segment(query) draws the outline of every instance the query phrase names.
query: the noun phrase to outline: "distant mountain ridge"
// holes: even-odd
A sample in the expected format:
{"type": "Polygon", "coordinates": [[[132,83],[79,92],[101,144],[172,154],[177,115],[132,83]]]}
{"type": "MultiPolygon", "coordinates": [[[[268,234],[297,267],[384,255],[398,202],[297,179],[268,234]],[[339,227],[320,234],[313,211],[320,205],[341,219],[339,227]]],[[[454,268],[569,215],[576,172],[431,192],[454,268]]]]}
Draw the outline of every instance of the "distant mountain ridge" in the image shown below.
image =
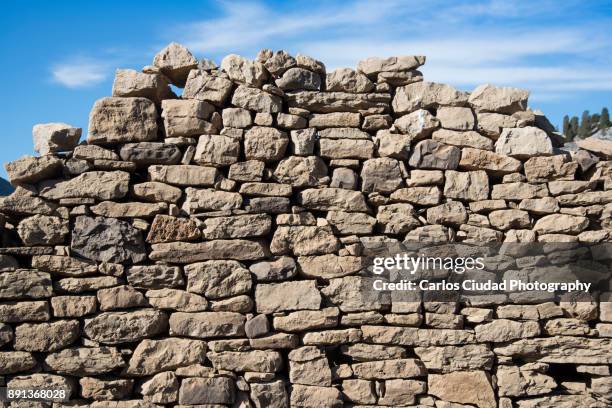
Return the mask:
{"type": "Polygon", "coordinates": [[[0,196],[5,196],[10,194],[14,191],[14,187],[6,180],[5,179],[0,177],[0,196]]]}

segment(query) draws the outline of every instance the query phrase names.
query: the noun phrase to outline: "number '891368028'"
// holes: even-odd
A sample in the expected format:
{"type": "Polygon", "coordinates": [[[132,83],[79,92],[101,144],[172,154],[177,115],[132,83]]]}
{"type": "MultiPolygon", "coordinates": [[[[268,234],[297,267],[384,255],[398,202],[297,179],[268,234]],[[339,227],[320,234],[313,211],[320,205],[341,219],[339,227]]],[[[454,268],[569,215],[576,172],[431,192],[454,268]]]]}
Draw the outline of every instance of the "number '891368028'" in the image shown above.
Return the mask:
{"type": "Polygon", "coordinates": [[[67,389],[54,388],[50,389],[42,388],[3,388],[0,393],[1,397],[0,400],[9,401],[27,400],[30,401],[67,401],[69,398],[69,393],[67,389]]]}

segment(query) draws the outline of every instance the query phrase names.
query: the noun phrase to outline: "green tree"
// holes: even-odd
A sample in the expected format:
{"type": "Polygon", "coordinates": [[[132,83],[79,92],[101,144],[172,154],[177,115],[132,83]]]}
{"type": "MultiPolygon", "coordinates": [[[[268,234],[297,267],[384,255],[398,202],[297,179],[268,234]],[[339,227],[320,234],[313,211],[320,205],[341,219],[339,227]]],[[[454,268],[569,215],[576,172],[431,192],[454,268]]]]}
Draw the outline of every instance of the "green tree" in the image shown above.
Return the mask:
{"type": "Polygon", "coordinates": [[[610,120],[609,112],[607,107],[604,107],[601,112],[601,113],[598,126],[600,129],[604,129],[608,128],[612,126],[612,124],[610,120]]]}
{"type": "Polygon", "coordinates": [[[573,116],[570,120],[567,137],[567,140],[570,141],[574,140],[578,132],[579,124],[577,116],[573,116]]]}
{"type": "Polygon", "coordinates": [[[590,136],[591,130],[590,116],[588,111],[584,111],[581,118],[580,122],[580,126],[578,130],[578,137],[582,139],[586,138],[590,136]]]}

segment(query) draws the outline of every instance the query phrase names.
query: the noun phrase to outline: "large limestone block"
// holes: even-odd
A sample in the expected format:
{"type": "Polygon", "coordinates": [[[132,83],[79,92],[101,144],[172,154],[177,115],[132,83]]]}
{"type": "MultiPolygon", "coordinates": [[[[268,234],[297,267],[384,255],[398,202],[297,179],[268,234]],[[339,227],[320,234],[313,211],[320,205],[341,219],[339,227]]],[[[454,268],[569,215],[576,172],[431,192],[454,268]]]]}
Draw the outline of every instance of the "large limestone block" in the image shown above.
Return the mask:
{"type": "Polygon", "coordinates": [[[320,309],[321,297],[314,280],[306,280],[302,281],[297,281],[266,284],[257,284],[255,291],[255,299],[257,312],[267,314],[280,311],[307,310],[316,310],[320,309]]]}
{"type": "Polygon", "coordinates": [[[436,112],[436,116],[439,120],[442,128],[454,130],[474,130],[475,120],[474,114],[470,108],[464,107],[450,107],[442,106],[436,112]]]}
{"type": "Polygon", "coordinates": [[[190,214],[199,211],[213,211],[237,209],[241,207],[243,201],[240,193],[222,191],[211,189],[197,189],[188,187],[185,191],[186,193],[186,198],[183,204],[183,210],[190,214]]]}
{"type": "Polygon", "coordinates": [[[153,65],[161,70],[163,74],[169,78],[177,87],[184,87],[187,76],[191,70],[196,68],[198,62],[188,49],[178,43],[172,42],[167,46],[156,54],[153,61],[153,65]]]}
{"type": "Polygon", "coordinates": [[[32,132],[35,151],[42,155],[59,152],[73,150],[80,140],[82,129],[63,123],[47,123],[34,125],[32,132]]]}
{"type": "Polygon", "coordinates": [[[435,186],[428,187],[410,187],[397,190],[390,195],[391,200],[401,202],[405,202],[417,205],[436,205],[440,203],[442,197],[442,193],[439,187],[435,186]]]}
{"type": "Polygon", "coordinates": [[[461,147],[469,147],[471,148],[490,151],[493,150],[493,141],[487,137],[484,136],[475,131],[457,131],[445,129],[439,129],[433,132],[432,137],[433,140],[446,144],[461,147]]]}
{"type": "Polygon", "coordinates": [[[137,167],[145,167],[149,165],[160,164],[177,164],[180,160],[182,156],[181,151],[176,145],[171,144],[148,142],[143,142],[139,143],[132,143],[124,144],[120,150],[120,156],[123,161],[135,163],[137,167]]]}
{"type": "Polygon", "coordinates": [[[332,112],[334,113],[320,114],[311,114],[309,118],[309,127],[320,129],[331,128],[341,128],[345,127],[352,128],[359,128],[362,116],[358,113],[344,112],[332,112]]]}
{"type": "Polygon", "coordinates": [[[342,393],[334,387],[309,386],[297,384],[291,388],[290,405],[293,407],[316,407],[339,408],[343,407],[342,393]]]}
{"type": "Polygon", "coordinates": [[[361,192],[335,188],[327,188],[323,189],[307,189],[298,193],[298,199],[304,207],[315,210],[330,211],[365,212],[369,211],[365,198],[361,192]]]}
{"type": "Polygon", "coordinates": [[[405,346],[414,346],[425,347],[455,345],[462,345],[475,343],[474,331],[468,330],[440,329],[424,329],[412,327],[402,327],[376,326],[364,325],[361,328],[365,342],[377,344],[389,344],[405,346]]]}
{"type": "Polygon", "coordinates": [[[496,87],[489,84],[485,84],[477,87],[469,96],[469,103],[478,111],[503,113],[511,115],[516,112],[526,110],[529,93],[528,91],[516,88],[507,88],[496,87]]]}
{"type": "Polygon", "coordinates": [[[207,300],[201,296],[181,290],[165,288],[166,289],[152,290],[146,291],[146,297],[151,305],[152,306],[158,309],[167,310],[173,310],[185,312],[194,312],[205,311],[208,306],[207,300]]]}
{"type": "Polygon", "coordinates": [[[152,181],[132,185],[131,194],[134,198],[144,201],[155,203],[163,202],[176,204],[182,196],[182,190],[178,188],[161,182],[152,181]]]}
{"type": "Polygon", "coordinates": [[[319,140],[320,155],[325,158],[334,159],[368,159],[374,156],[374,145],[372,141],[368,140],[340,139],[331,139],[325,138],[319,140]]]}
{"type": "Polygon", "coordinates": [[[209,133],[213,130],[211,123],[207,121],[214,110],[214,106],[206,102],[197,100],[179,100],[170,99],[162,101],[162,111],[161,116],[164,121],[164,126],[166,137],[194,136],[209,133]]]}
{"type": "Polygon", "coordinates": [[[143,289],[150,289],[173,288],[180,287],[185,283],[180,268],[175,266],[171,266],[160,264],[145,266],[143,265],[130,267],[127,272],[127,280],[130,285],[136,288],[143,289]]]}
{"type": "Polygon", "coordinates": [[[489,215],[489,220],[492,226],[499,230],[520,229],[529,229],[531,225],[531,219],[528,213],[521,210],[511,209],[498,210],[492,211],[489,215]]]}
{"type": "Polygon", "coordinates": [[[49,354],[45,359],[45,363],[51,370],[60,374],[64,374],[76,376],[98,375],[108,373],[126,365],[120,352],[116,348],[110,347],[78,347],[76,348],[70,348],[57,352],[49,354]]]}
{"type": "Polygon", "coordinates": [[[142,309],[140,310],[125,312],[108,312],[100,314],[91,319],[85,320],[84,329],[83,329],[86,336],[95,341],[104,344],[112,344],[130,343],[142,340],[148,337],[152,337],[166,331],[168,326],[168,319],[166,314],[154,309],[142,309]]]}
{"type": "Polygon", "coordinates": [[[586,338],[571,336],[555,336],[546,338],[536,338],[520,339],[511,343],[495,347],[494,351],[496,355],[510,357],[536,359],[540,362],[558,364],[610,364],[612,360],[612,339],[608,338],[586,338]]]}
{"type": "Polygon", "coordinates": [[[383,72],[398,72],[409,71],[417,68],[424,64],[425,64],[426,56],[406,55],[404,56],[396,56],[384,58],[376,57],[370,57],[358,62],[357,70],[369,76],[383,72]]]}
{"type": "Polygon", "coordinates": [[[270,254],[267,247],[263,242],[238,239],[233,240],[217,240],[197,243],[177,242],[154,244],[152,246],[152,251],[149,255],[151,260],[182,264],[210,260],[226,259],[235,260],[256,260],[264,258],[270,254]]]}
{"type": "Polygon", "coordinates": [[[384,393],[378,401],[379,404],[390,406],[401,406],[415,403],[417,393],[418,394],[424,394],[426,391],[426,385],[425,381],[411,380],[393,379],[385,381],[384,386],[384,393]]]}
{"type": "Polygon", "coordinates": [[[426,375],[426,371],[425,367],[421,361],[417,359],[392,359],[390,360],[375,361],[358,363],[352,365],[353,372],[356,377],[364,379],[369,379],[378,380],[383,379],[406,378],[422,377],[426,375]]]}
{"type": "Polygon", "coordinates": [[[370,92],[375,88],[374,84],[367,77],[367,76],[357,71],[347,68],[339,68],[327,74],[326,79],[326,91],[331,92],[335,91],[340,92],[365,93],[370,92]]]}
{"type": "Polygon", "coordinates": [[[457,371],[482,370],[491,370],[495,357],[490,348],[486,345],[477,344],[479,345],[450,346],[438,347],[419,347],[415,348],[415,354],[422,360],[428,371],[447,373],[457,371]]]}
{"type": "Polygon", "coordinates": [[[373,279],[357,276],[346,276],[341,278],[330,279],[329,284],[320,291],[332,304],[338,306],[342,312],[357,312],[379,310],[383,308],[383,298],[376,292],[372,290],[373,279]]]}
{"type": "Polygon", "coordinates": [[[240,140],[232,137],[220,135],[203,135],[199,137],[194,157],[195,162],[202,165],[208,165],[216,167],[227,166],[237,162],[240,154],[240,140]]]}
{"type": "Polygon", "coordinates": [[[499,319],[488,323],[476,326],[475,333],[477,341],[482,342],[505,342],[518,339],[538,336],[540,334],[541,330],[538,322],[531,321],[519,322],[503,319],[499,319]]]}
{"type": "MultiPolygon", "coordinates": [[[[47,273],[31,270],[24,270],[20,269],[13,272],[6,272],[0,273],[0,299],[19,299],[24,298],[35,299],[51,297],[53,293],[53,289],[51,285],[51,276],[47,273]]],[[[29,314],[28,311],[36,315],[40,315],[42,311],[38,309],[42,304],[35,304],[26,303],[23,308],[19,307],[20,303],[17,306],[10,308],[4,312],[9,318],[3,320],[3,322],[20,321],[15,319],[17,313],[24,311],[24,318],[29,314]]]]}
{"type": "Polygon", "coordinates": [[[306,90],[315,91],[321,89],[321,78],[317,73],[298,67],[293,67],[284,72],[281,78],[277,79],[275,83],[278,87],[284,91],[293,91],[306,90]]]}
{"type": "Polygon", "coordinates": [[[376,219],[366,214],[360,213],[352,213],[341,211],[329,211],[326,218],[335,233],[342,235],[366,235],[371,234],[376,223],[376,219]]]}
{"type": "Polygon", "coordinates": [[[316,113],[347,112],[353,112],[358,113],[362,112],[377,113],[386,113],[389,109],[389,105],[391,98],[390,94],[384,93],[365,93],[357,94],[345,92],[298,91],[289,93],[286,96],[287,105],[291,108],[301,108],[316,113]]]}
{"type": "Polygon", "coordinates": [[[455,226],[460,225],[466,222],[468,218],[468,215],[464,205],[458,201],[449,201],[449,202],[433,207],[427,209],[426,216],[428,222],[433,225],[439,224],[444,225],[455,226]]]}
{"type": "Polygon", "coordinates": [[[376,218],[380,231],[386,234],[396,235],[397,234],[404,234],[415,228],[420,226],[421,224],[417,218],[414,208],[411,204],[401,203],[393,204],[379,206],[376,218]]]}
{"type": "Polygon", "coordinates": [[[210,299],[218,299],[248,293],[251,289],[252,284],[250,272],[240,263],[236,261],[220,260],[209,261],[191,264],[185,266],[185,273],[187,277],[187,290],[190,292],[201,294],[210,299]]]}
{"type": "Polygon", "coordinates": [[[461,155],[461,150],[455,146],[451,146],[428,139],[420,142],[415,146],[409,160],[409,166],[421,169],[429,169],[452,170],[456,169],[459,163],[461,155]]]}
{"type": "Polygon", "coordinates": [[[557,387],[557,383],[552,377],[533,370],[527,370],[522,367],[510,366],[499,366],[496,373],[497,383],[499,390],[499,395],[511,397],[532,396],[547,394],[557,387]]]}
{"type": "Polygon", "coordinates": [[[192,99],[209,102],[216,106],[224,106],[231,93],[233,86],[232,81],[222,77],[211,75],[205,71],[193,69],[189,73],[182,96],[185,99],[192,99]]]}
{"type": "Polygon", "coordinates": [[[217,169],[213,167],[208,167],[192,165],[173,165],[169,166],[161,165],[157,165],[148,167],[149,176],[151,180],[180,186],[213,186],[218,175],[217,169]]]}
{"type": "Polygon", "coordinates": [[[488,171],[495,175],[498,175],[517,172],[521,170],[522,164],[519,160],[507,156],[484,150],[481,150],[467,147],[462,149],[459,165],[460,169],[473,170],[483,170],[488,171]]]}
{"type": "Polygon", "coordinates": [[[298,264],[300,269],[300,273],[307,277],[327,279],[337,278],[357,273],[367,266],[364,258],[356,256],[340,256],[333,254],[316,256],[303,256],[298,258],[298,264]]]}
{"type": "Polygon", "coordinates": [[[33,354],[29,352],[15,351],[0,351],[0,374],[4,375],[9,374],[15,374],[21,372],[26,372],[34,369],[37,365],[37,361],[33,354]]]}
{"type": "Polygon", "coordinates": [[[129,190],[129,185],[130,175],[122,171],[107,172],[97,171],[84,173],[70,180],[50,180],[42,182],[39,187],[39,195],[44,198],[52,200],[58,200],[68,198],[90,198],[101,201],[106,200],[113,200],[120,199],[126,196],[129,190]]]}
{"type": "Polygon", "coordinates": [[[448,85],[423,81],[421,81],[397,88],[392,104],[395,114],[403,114],[412,112],[418,109],[425,109],[430,107],[443,106],[462,106],[466,104],[468,99],[468,94],[458,90],[448,85]]]}
{"type": "Polygon", "coordinates": [[[292,253],[297,256],[325,254],[334,252],[339,248],[340,244],[338,240],[333,234],[333,232],[329,226],[322,227],[314,226],[279,226],[275,231],[270,246],[270,251],[276,255],[282,255],[292,253]]]}
{"type": "Polygon", "coordinates": [[[248,110],[241,108],[224,108],[222,114],[222,119],[224,127],[227,127],[240,129],[249,127],[252,123],[252,118],[251,114],[248,110]]]}
{"type": "Polygon", "coordinates": [[[282,100],[280,97],[256,88],[252,88],[242,85],[240,85],[234,92],[231,102],[234,106],[261,113],[277,113],[282,111],[282,100]]]}
{"type": "Polygon", "coordinates": [[[496,408],[497,404],[496,399],[489,374],[483,371],[464,371],[445,374],[430,374],[428,377],[428,393],[446,401],[464,404],[472,404],[480,408],[496,408]]]}
{"type": "Polygon", "coordinates": [[[270,127],[265,127],[257,126],[248,130],[244,137],[244,152],[247,160],[260,160],[265,162],[274,161],[278,161],[282,159],[289,143],[289,139],[286,133],[270,127]]]}
{"type": "Polygon", "coordinates": [[[291,383],[296,384],[319,386],[332,386],[332,373],[326,356],[316,346],[305,346],[291,351],[288,356],[289,360],[289,374],[291,383]]]}
{"type": "Polygon", "coordinates": [[[56,157],[49,155],[38,157],[26,156],[14,161],[5,164],[5,168],[7,172],[9,181],[13,184],[34,183],[46,179],[53,178],[59,174],[62,168],[63,161],[56,157]]]}
{"type": "Polygon", "coordinates": [[[226,55],[221,62],[221,69],[227,73],[230,79],[234,81],[258,88],[261,87],[267,78],[267,71],[262,63],[258,61],[252,61],[235,54],[226,55]]]}
{"type": "Polygon", "coordinates": [[[604,140],[594,137],[590,137],[583,140],[576,141],[576,143],[580,148],[588,151],[593,153],[606,159],[612,159],[612,143],[608,140],[604,140]]]}
{"type": "Polygon", "coordinates": [[[76,219],[72,233],[71,249],[77,254],[85,258],[101,262],[123,263],[127,262],[138,263],[147,257],[141,232],[126,222],[111,218],[79,216],[76,219]]]}
{"type": "Polygon", "coordinates": [[[89,129],[88,142],[92,144],[108,144],[130,142],[141,142],[152,141],[157,138],[157,113],[154,103],[148,99],[139,97],[119,98],[107,97],[97,100],[89,116],[89,129]]]}
{"type": "Polygon", "coordinates": [[[80,330],[78,321],[74,320],[62,320],[51,323],[28,324],[28,323],[17,326],[15,330],[14,348],[15,350],[35,352],[52,352],[64,348],[73,343],[79,338],[80,330]]]}
{"type": "Polygon", "coordinates": [[[574,180],[575,174],[578,167],[578,162],[568,162],[566,156],[560,155],[549,157],[533,157],[526,161],[524,165],[525,174],[529,182],[545,182],[555,180],[565,180],[570,181],[574,180]]]}
{"type": "Polygon", "coordinates": [[[232,337],[245,336],[244,327],[246,317],[238,313],[226,312],[204,312],[192,313],[176,312],[171,315],[169,321],[170,331],[170,335],[182,336],[200,338],[232,337]]]}
{"type": "Polygon", "coordinates": [[[202,341],[178,338],[165,338],[160,340],[152,340],[146,339],[140,342],[134,351],[130,359],[126,372],[130,375],[144,376],[188,366],[194,364],[205,362],[206,343],[202,341]]]}
{"type": "Polygon", "coordinates": [[[64,239],[69,232],[67,221],[57,217],[41,215],[35,215],[24,219],[20,222],[17,228],[17,232],[23,243],[27,246],[34,246],[36,245],[47,246],[64,243],[64,239]]]}
{"type": "Polygon", "coordinates": [[[266,235],[270,232],[272,225],[272,221],[270,216],[266,214],[254,214],[252,215],[242,215],[226,217],[218,217],[208,218],[204,220],[204,228],[201,234],[207,239],[221,239],[257,237],[266,235]]]}
{"type": "Polygon", "coordinates": [[[181,383],[178,399],[180,404],[188,406],[220,406],[218,404],[232,404],[235,400],[235,386],[233,378],[223,377],[216,377],[206,378],[195,377],[184,379],[181,383]]]}
{"type": "Polygon", "coordinates": [[[580,233],[588,227],[589,223],[588,218],[581,216],[577,216],[566,214],[551,214],[543,217],[537,221],[533,229],[540,234],[553,234],[557,233],[562,234],[569,234],[574,235],[580,233]]]}
{"type": "Polygon", "coordinates": [[[419,109],[406,115],[404,115],[395,120],[394,125],[401,133],[406,135],[413,139],[424,139],[431,135],[433,131],[440,127],[440,121],[428,111],[423,109],[419,109]]]}
{"type": "Polygon", "coordinates": [[[390,193],[403,186],[402,169],[400,161],[390,158],[377,158],[375,159],[370,159],[364,162],[361,172],[362,186],[361,191],[368,192],[390,193]]]}
{"type": "Polygon", "coordinates": [[[175,98],[176,96],[169,87],[167,79],[163,75],[151,73],[144,73],[129,69],[116,69],[115,76],[112,88],[112,97],[144,97],[158,104],[165,99],[175,98]]]}
{"type": "Polygon", "coordinates": [[[253,402],[256,408],[286,408],[289,403],[284,381],[280,380],[277,380],[272,382],[252,383],[250,385],[250,398],[253,402]]]}
{"type": "Polygon", "coordinates": [[[495,149],[496,153],[505,155],[521,159],[529,158],[533,156],[548,156],[553,154],[553,148],[551,140],[543,130],[535,127],[526,127],[522,128],[505,128],[502,132],[495,145],[495,149]]]}
{"type": "Polygon", "coordinates": [[[494,200],[500,199],[511,200],[521,200],[526,199],[539,198],[548,196],[548,190],[545,184],[532,184],[521,182],[512,182],[514,183],[497,184],[493,186],[491,193],[491,198],[494,200]]]}
{"type": "Polygon", "coordinates": [[[313,187],[324,184],[326,180],[328,172],[327,167],[322,159],[316,156],[309,156],[305,157],[297,156],[291,156],[280,161],[274,172],[274,177],[278,182],[288,184],[294,187],[313,187]]]}
{"type": "Polygon", "coordinates": [[[89,208],[93,214],[111,218],[149,218],[153,217],[157,214],[167,210],[167,203],[138,203],[136,202],[120,203],[109,201],[105,201],[89,208]]]}

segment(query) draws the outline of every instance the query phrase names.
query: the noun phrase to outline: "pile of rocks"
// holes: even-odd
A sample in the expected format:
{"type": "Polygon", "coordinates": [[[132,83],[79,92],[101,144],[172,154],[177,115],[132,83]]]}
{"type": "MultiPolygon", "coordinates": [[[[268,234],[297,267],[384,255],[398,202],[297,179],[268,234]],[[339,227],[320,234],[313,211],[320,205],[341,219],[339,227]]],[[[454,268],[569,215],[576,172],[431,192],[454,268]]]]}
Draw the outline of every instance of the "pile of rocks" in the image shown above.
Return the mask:
{"type": "MultiPolygon", "coordinates": [[[[538,407],[611,406],[612,304],[589,299],[578,302],[495,305],[483,299],[472,304],[422,301],[382,303],[365,299],[358,290],[369,275],[364,256],[367,243],[409,241],[518,242],[607,242],[612,240],[612,151],[609,144],[592,144],[570,153],[559,149],[558,135],[542,115],[527,108],[527,91],[483,85],[468,93],[443,84],[424,81],[418,69],[426,60],[419,56],[365,59],[354,69],[339,69],[327,74],[323,63],[306,56],[263,50],[254,62],[233,54],[225,57],[219,67],[173,42],[141,71],[117,69],[112,96],[96,101],[90,114],[87,141],[79,144],[82,130],[62,123],[36,125],[33,131],[38,157],[24,157],[5,166],[16,191],[0,201],[0,380],[14,388],[63,388],[69,390],[71,403],[54,403],[54,407],[331,407],[538,407]],[[169,84],[184,90],[177,97],[169,84]]],[[[521,268],[509,259],[508,270],[521,268]]],[[[26,405],[48,407],[50,402],[26,405]]]]}

